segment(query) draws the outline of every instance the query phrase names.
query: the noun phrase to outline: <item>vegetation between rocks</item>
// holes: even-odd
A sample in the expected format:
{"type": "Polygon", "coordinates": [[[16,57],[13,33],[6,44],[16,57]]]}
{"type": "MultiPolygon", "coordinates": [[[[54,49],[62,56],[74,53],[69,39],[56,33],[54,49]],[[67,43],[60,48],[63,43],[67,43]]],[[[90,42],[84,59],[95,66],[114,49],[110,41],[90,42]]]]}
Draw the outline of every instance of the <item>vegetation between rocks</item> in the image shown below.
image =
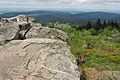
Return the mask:
{"type": "Polygon", "coordinates": [[[53,24],[49,24],[46,26],[57,28],[62,30],[68,33],[69,36],[68,43],[71,48],[71,53],[75,55],[77,59],[78,65],[83,68],[88,67],[96,68],[98,70],[120,70],[120,37],[118,35],[120,34],[118,29],[115,28],[110,25],[102,29],[97,30],[93,28],[87,29],[78,30],[77,28],[74,28],[68,24],[63,24],[55,23],[53,24]]]}

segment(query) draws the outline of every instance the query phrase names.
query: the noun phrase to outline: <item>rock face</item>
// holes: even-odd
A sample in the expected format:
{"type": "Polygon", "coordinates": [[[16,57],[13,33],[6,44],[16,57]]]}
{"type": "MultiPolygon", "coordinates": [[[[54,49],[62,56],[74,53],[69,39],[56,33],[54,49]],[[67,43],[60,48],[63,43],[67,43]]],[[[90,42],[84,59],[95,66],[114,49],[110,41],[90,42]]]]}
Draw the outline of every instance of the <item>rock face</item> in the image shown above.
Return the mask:
{"type": "Polygon", "coordinates": [[[6,26],[0,27],[0,35],[4,37],[4,38],[1,39],[5,41],[6,40],[10,40],[14,39],[14,38],[17,34],[17,33],[19,30],[18,26],[14,25],[10,25],[12,26],[6,26]]]}
{"type": "Polygon", "coordinates": [[[41,39],[35,38],[37,39],[30,39],[14,41],[9,42],[8,44],[3,47],[0,48],[1,51],[0,52],[1,57],[0,60],[0,80],[37,80],[79,80],[80,76],[76,66],[74,57],[70,54],[70,52],[66,43],[62,41],[50,39],[46,39],[42,38],[41,39]]]}
{"type": "Polygon", "coordinates": [[[0,48],[0,80],[80,80],[80,76],[81,74],[78,70],[78,68],[76,64],[76,60],[74,56],[71,53],[66,42],[65,42],[67,39],[68,38],[66,33],[64,32],[53,28],[43,27],[38,23],[31,22],[33,18],[29,22],[28,19],[23,19],[27,17],[17,18],[15,17],[11,19],[13,20],[7,19],[9,24],[9,22],[11,22],[13,23],[8,25],[10,26],[3,26],[7,24],[5,22],[0,28],[0,43],[4,45],[1,45],[0,48]],[[30,23],[21,23],[20,25],[20,22],[24,22],[25,21],[30,23]],[[6,44],[3,43],[7,41],[5,40],[8,40],[8,43],[6,44]]]}
{"type": "Polygon", "coordinates": [[[36,19],[29,17],[28,17],[24,15],[23,16],[21,15],[16,17],[10,18],[5,18],[1,20],[0,25],[1,25],[0,28],[0,44],[4,44],[2,43],[6,41],[16,40],[20,40],[18,39],[22,40],[28,38],[26,39],[33,38],[47,38],[56,39],[60,40],[67,41],[68,36],[67,35],[66,33],[60,30],[54,29],[55,28],[51,28],[40,26],[42,25],[38,23],[34,23],[34,20],[36,19]]]}
{"type": "Polygon", "coordinates": [[[1,45],[2,44],[3,44],[3,41],[5,42],[6,41],[14,40],[22,38],[24,38],[25,35],[27,31],[31,28],[30,24],[32,22],[32,21],[33,20],[29,21],[29,19],[30,18],[24,15],[22,15],[15,17],[11,18],[7,18],[1,19],[0,24],[0,36],[4,36],[0,38],[0,40],[1,41],[2,41],[2,42],[1,44],[1,42],[0,42],[1,45]],[[27,22],[30,22],[30,23],[29,23],[27,22]]]}
{"type": "Polygon", "coordinates": [[[33,26],[35,27],[32,27],[28,33],[27,33],[25,37],[29,39],[30,38],[47,38],[56,39],[64,41],[68,41],[67,40],[68,37],[66,33],[60,30],[53,28],[43,27],[36,25],[33,26]]]}

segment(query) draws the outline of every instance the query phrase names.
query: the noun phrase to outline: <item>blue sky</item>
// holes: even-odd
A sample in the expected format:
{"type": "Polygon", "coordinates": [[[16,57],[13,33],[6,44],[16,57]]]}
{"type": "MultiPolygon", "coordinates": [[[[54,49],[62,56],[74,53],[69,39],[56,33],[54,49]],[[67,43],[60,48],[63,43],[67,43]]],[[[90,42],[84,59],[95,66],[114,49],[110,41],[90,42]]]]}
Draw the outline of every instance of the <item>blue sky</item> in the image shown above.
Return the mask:
{"type": "Polygon", "coordinates": [[[83,9],[90,10],[119,10],[120,8],[120,0],[0,0],[0,8],[29,8],[44,9],[55,9],[57,8],[64,9],[62,8],[67,9],[69,8],[70,9],[80,9],[85,10],[83,9]]]}

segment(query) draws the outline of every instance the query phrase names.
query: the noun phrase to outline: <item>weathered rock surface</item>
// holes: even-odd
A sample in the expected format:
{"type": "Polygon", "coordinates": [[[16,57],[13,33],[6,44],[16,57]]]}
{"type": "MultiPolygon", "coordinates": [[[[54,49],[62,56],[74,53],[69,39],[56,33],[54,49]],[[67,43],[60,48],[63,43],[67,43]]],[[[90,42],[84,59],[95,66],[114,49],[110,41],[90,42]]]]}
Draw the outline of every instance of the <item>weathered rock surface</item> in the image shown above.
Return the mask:
{"type": "Polygon", "coordinates": [[[53,39],[37,38],[33,38],[35,39],[17,40],[15,40],[10,42],[4,46],[1,46],[0,49],[0,80],[80,80],[80,74],[77,68],[78,68],[76,64],[75,63],[75,59],[71,54],[69,49],[66,43],[62,41],[53,39]]]}
{"type": "Polygon", "coordinates": [[[47,38],[56,39],[64,41],[67,41],[68,37],[66,33],[60,30],[53,28],[43,27],[42,28],[40,24],[40,26],[38,25],[34,25],[29,31],[26,35],[25,37],[28,39],[31,38],[47,38]]]}
{"type": "Polygon", "coordinates": [[[47,38],[56,39],[60,40],[67,41],[68,36],[67,35],[66,33],[60,30],[54,28],[44,27],[39,23],[34,23],[34,18],[25,16],[26,15],[19,15],[21,16],[17,16],[12,18],[5,18],[0,21],[0,35],[2,35],[2,37],[0,37],[0,44],[3,44],[3,42],[13,40],[17,40],[21,39],[22,40],[28,38],[26,39],[33,38],[47,38]]]}
{"type": "Polygon", "coordinates": [[[42,27],[41,24],[37,23],[34,23],[34,18],[30,18],[26,16],[19,16],[11,18],[6,18],[0,21],[0,80],[80,80],[80,77],[81,73],[80,73],[76,64],[76,60],[72,54],[71,53],[66,42],[64,41],[66,41],[68,37],[66,33],[60,30],[54,29],[55,28],[42,27]],[[6,42],[7,40],[7,44],[6,42]]]}
{"type": "Polygon", "coordinates": [[[24,36],[26,33],[31,27],[29,23],[27,22],[32,22],[34,20],[31,20],[29,21],[29,17],[28,17],[24,15],[19,15],[21,16],[17,16],[12,18],[7,18],[1,19],[0,24],[0,35],[2,35],[2,37],[0,37],[0,40],[1,41],[2,41],[2,43],[1,42],[0,42],[0,44],[4,44],[3,43],[3,41],[6,42],[4,41],[8,41],[18,39],[21,37],[25,37],[24,36]]]}
{"type": "Polygon", "coordinates": [[[3,45],[5,42],[5,37],[2,35],[0,35],[0,45],[3,45]]]}
{"type": "Polygon", "coordinates": [[[4,36],[4,40],[10,40],[14,39],[14,38],[19,30],[18,26],[16,25],[12,25],[10,26],[6,26],[0,27],[0,35],[4,36]]]}
{"type": "Polygon", "coordinates": [[[11,24],[16,23],[16,22],[20,24],[23,23],[34,22],[36,20],[32,17],[29,17],[25,15],[18,15],[18,16],[10,18],[2,18],[0,22],[1,24],[6,25],[4,24],[9,23],[10,24],[11,22],[11,24]]]}

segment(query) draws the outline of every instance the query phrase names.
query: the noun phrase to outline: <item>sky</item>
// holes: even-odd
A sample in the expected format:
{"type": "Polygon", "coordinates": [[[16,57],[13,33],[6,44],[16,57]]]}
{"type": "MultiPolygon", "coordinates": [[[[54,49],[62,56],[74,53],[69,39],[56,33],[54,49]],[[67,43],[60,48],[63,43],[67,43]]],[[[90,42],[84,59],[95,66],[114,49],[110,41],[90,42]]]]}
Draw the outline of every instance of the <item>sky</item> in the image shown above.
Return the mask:
{"type": "Polygon", "coordinates": [[[37,9],[68,9],[83,10],[99,10],[103,11],[108,10],[116,10],[116,11],[120,9],[120,0],[0,0],[0,8],[7,8],[5,9],[9,8],[7,9],[11,8],[14,9],[14,8],[29,9],[34,9],[32,8],[37,9]]]}

